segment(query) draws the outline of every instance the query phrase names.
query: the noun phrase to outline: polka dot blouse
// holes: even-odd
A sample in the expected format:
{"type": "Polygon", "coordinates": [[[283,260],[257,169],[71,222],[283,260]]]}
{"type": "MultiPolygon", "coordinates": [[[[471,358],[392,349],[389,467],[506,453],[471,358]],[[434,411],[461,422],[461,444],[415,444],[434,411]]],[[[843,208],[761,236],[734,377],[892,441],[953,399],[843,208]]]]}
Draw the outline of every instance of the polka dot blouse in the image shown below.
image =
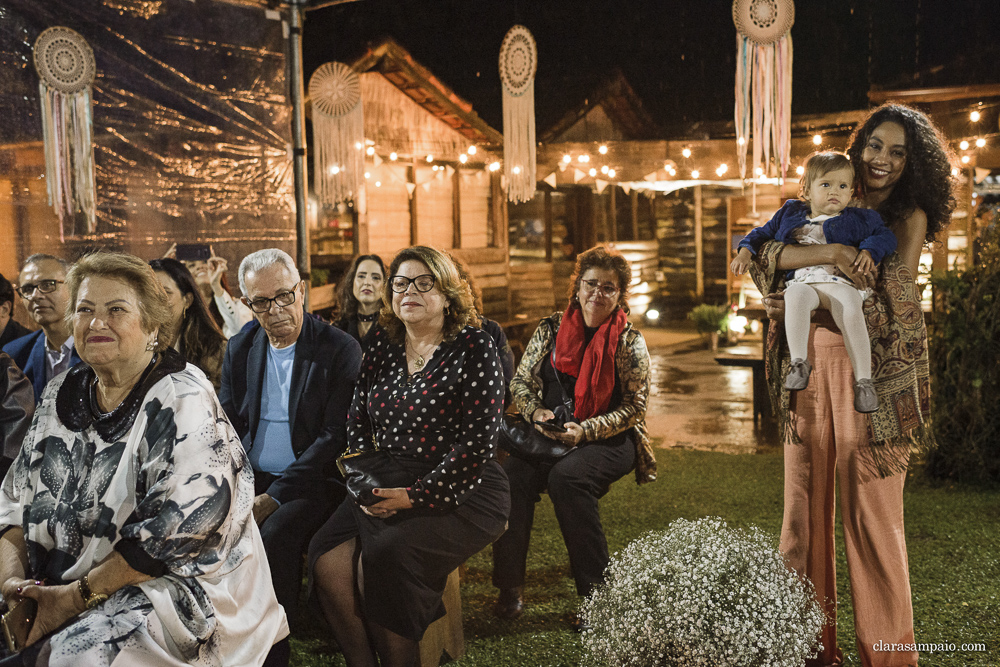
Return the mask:
{"type": "Polygon", "coordinates": [[[414,506],[444,509],[457,506],[479,485],[482,464],[495,456],[495,438],[502,412],[505,386],[499,357],[491,336],[479,329],[466,326],[453,341],[442,343],[422,371],[408,375],[404,345],[391,343],[385,331],[378,330],[365,355],[348,418],[347,433],[351,452],[363,451],[377,445],[398,457],[435,467],[406,490],[414,506]]]}

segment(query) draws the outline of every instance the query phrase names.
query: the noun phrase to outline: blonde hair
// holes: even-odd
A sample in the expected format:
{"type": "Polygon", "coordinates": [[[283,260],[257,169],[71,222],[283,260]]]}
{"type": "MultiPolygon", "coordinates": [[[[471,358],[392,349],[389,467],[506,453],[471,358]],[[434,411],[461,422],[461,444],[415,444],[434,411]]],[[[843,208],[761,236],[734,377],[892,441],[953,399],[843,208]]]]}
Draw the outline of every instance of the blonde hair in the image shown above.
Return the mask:
{"type": "Polygon", "coordinates": [[[467,282],[462,280],[454,264],[446,254],[434,248],[426,246],[413,246],[402,250],[395,256],[390,266],[382,291],[383,306],[380,313],[380,324],[394,343],[403,343],[405,334],[405,326],[392,309],[393,292],[391,286],[391,280],[403,262],[413,260],[423,263],[434,277],[436,284],[447,300],[442,331],[446,341],[452,341],[466,325],[481,326],[481,320],[476,311],[472,294],[467,282]]]}
{"type": "Polygon", "coordinates": [[[856,179],[853,165],[848,155],[838,151],[822,151],[809,154],[804,164],[804,173],[800,186],[799,198],[804,199],[814,180],[834,171],[847,170],[851,172],[853,184],[856,179]]]}
{"type": "Polygon", "coordinates": [[[166,350],[172,342],[166,333],[169,328],[170,312],[166,293],[151,267],[144,260],[126,253],[106,251],[99,251],[80,258],[71,268],[67,274],[66,281],[70,296],[66,316],[66,320],[71,330],[80,287],[85,278],[100,277],[121,282],[132,288],[137,295],[141,326],[145,334],[158,329],[155,349],[158,353],[166,350]]]}

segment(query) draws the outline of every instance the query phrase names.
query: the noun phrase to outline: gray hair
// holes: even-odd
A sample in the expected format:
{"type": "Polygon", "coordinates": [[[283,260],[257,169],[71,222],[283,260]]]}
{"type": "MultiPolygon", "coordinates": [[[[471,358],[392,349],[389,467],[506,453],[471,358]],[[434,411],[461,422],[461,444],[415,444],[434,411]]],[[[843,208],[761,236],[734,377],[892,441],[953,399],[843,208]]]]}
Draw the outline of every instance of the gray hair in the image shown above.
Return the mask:
{"type": "Polygon", "coordinates": [[[238,277],[241,291],[245,297],[249,297],[245,281],[247,273],[257,273],[273,264],[282,264],[292,276],[298,278],[299,274],[294,262],[290,255],[278,248],[268,248],[251,253],[243,259],[239,268],[238,277]]]}
{"type": "Polygon", "coordinates": [[[28,257],[24,262],[22,267],[31,264],[38,264],[47,261],[53,261],[59,263],[66,274],[71,267],[70,263],[64,259],[50,254],[42,253],[35,253],[28,257]]]}

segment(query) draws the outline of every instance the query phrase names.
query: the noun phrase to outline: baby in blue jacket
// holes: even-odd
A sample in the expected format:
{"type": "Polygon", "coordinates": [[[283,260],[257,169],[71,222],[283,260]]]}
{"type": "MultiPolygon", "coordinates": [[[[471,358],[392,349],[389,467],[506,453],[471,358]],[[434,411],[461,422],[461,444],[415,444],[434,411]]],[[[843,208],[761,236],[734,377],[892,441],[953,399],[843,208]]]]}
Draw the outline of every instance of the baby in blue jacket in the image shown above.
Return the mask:
{"type": "MultiPolygon", "coordinates": [[[[764,225],[753,230],[740,242],[738,254],[730,266],[734,274],[741,275],[748,270],[752,257],[767,240],[775,240],[789,244],[816,244],[837,243],[857,247],[860,253],[854,263],[859,271],[871,270],[896,249],[897,240],[876,211],[848,206],[853,194],[854,168],[844,153],[829,151],[812,154],[806,161],[801,200],[790,200],[764,225]]],[[[854,407],[859,412],[868,413],[877,411],[879,403],[871,378],[871,348],[862,306],[867,295],[833,265],[816,265],[788,272],[785,296],[785,330],[792,362],[784,387],[790,390],[801,390],[807,386],[812,367],[807,358],[809,330],[812,311],[821,306],[829,310],[842,333],[854,373],[854,407]]]]}

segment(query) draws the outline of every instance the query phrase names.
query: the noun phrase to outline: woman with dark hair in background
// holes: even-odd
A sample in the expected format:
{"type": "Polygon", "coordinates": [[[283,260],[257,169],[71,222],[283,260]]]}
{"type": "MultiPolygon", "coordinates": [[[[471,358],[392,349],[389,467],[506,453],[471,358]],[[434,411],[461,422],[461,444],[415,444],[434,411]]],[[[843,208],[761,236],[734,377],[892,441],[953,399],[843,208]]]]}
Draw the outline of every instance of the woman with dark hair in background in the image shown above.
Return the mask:
{"type": "Polygon", "coordinates": [[[227,340],[211,315],[200,291],[192,275],[185,265],[177,260],[166,258],[153,260],[149,262],[167,295],[171,318],[165,333],[174,349],[184,355],[187,360],[205,373],[217,391],[220,387],[222,366],[227,340]]]}
{"type": "MultiPolygon", "coordinates": [[[[650,384],[649,357],[642,335],[629,324],[627,298],[632,273],[627,261],[618,250],[600,245],[579,255],[570,284],[568,309],[542,320],[528,344],[510,388],[517,410],[528,423],[553,421],[564,394],[573,398],[573,418],[563,423],[564,433],[536,427],[542,434],[574,447],[569,453],[553,462],[528,461],[511,454],[504,464],[511,486],[511,508],[508,530],[494,544],[493,583],[500,591],[496,612],[502,618],[515,619],[523,610],[522,592],[535,505],[547,488],[569,555],[571,569],[578,594],[587,597],[602,580],[610,557],[599,513],[599,500],[615,481],[634,469],[638,484],[655,481],[655,462],[645,425],[645,415],[650,384]]],[[[586,629],[577,618],[573,620],[574,631],[586,629]]]]}
{"type": "Polygon", "coordinates": [[[377,254],[358,255],[345,272],[338,286],[338,293],[341,310],[338,318],[333,324],[338,328],[348,333],[360,343],[363,351],[366,351],[382,305],[382,290],[385,277],[385,268],[382,260],[377,254]]]}
{"type": "MultiPolygon", "coordinates": [[[[209,246],[210,257],[205,259],[184,260],[180,262],[188,268],[196,283],[214,320],[228,340],[254,319],[250,309],[239,299],[232,296],[227,277],[228,264],[226,259],[215,254],[213,247],[209,246]]],[[[163,258],[176,259],[177,244],[173,244],[163,258]]]]}
{"type": "MultiPolygon", "coordinates": [[[[922,247],[948,225],[955,203],[947,144],[925,114],[902,105],[887,104],[873,111],[852,135],[847,151],[861,186],[858,205],[876,210],[897,238],[897,252],[886,258],[877,272],[860,273],[851,268],[859,249],[839,244],[799,246],[770,241],[760,248],[751,270],[772,324],[766,347],[768,375],[782,428],[785,449],[784,514],[780,547],[792,567],[815,584],[818,599],[831,619],[836,619],[835,514],[838,486],[854,611],[857,646],[862,665],[917,665],[903,515],[903,488],[911,450],[927,440],[930,395],[926,330],[916,279],[922,247]],[[781,382],[790,360],[781,324],[784,316],[784,272],[817,264],[834,264],[860,286],[874,287],[874,292],[863,304],[872,349],[872,377],[880,403],[879,411],[866,415],[852,410],[853,374],[842,336],[828,312],[817,310],[810,329],[809,356],[818,359],[808,387],[790,396],[781,382]],[[872,647],[880,642],[905,648],[875,653],[872,647]]],[[[823,651],[816,665],[841,664],[834,621],[822,630],[823,651]]]]}

